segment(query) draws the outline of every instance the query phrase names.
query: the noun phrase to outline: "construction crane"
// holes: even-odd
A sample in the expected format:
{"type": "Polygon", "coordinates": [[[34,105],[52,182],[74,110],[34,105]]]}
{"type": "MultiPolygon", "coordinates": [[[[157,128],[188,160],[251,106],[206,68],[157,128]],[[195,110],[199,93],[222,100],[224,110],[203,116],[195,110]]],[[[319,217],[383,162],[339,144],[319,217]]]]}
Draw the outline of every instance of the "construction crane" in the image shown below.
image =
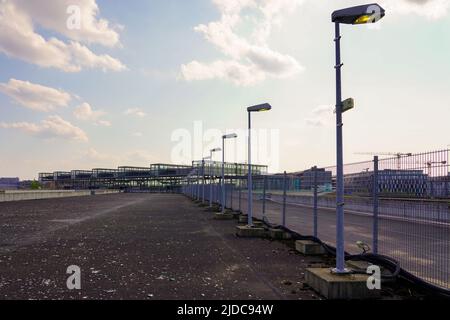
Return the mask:
{"type": "Polygon", "coordinates": [[[397,166],[398,170],[401,170],[401,158],[406,157],[410,157],[414,154],[410,153],[404,153],[400,152],[396,153],[388,152],[377,152],[379,153],[373,152],[362,152],[360,153],[354,153],[358,155],[363,155],[382,156],[393,156],[397,157],[397,166]]]}
{"type": "Polygon", "coordinates": [[[447,163],[447,161],[429,161],[425,163],[427,165],[428,169],[428,175],[431,176],[432,170],[433,165],[446,165],[447,163]]]}

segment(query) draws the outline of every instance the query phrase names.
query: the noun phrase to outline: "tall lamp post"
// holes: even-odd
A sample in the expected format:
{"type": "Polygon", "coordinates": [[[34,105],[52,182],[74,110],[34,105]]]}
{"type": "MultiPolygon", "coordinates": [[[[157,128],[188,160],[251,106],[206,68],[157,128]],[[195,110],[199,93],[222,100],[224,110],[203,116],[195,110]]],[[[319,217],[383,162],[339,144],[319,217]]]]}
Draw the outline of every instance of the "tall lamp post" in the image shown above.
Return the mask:
{"type": "Polygon", "coordinates": [[[202,198],[202,204],[204,204],[205,200],[205,167],[205,160],[211,159],[211,156],[207,156],[209,157],[203,157],[202,160],[202,198]]]}
{"type": "Polygon", "coordinates": [[[345,274],[349,271],[345,268],[344,233],[344,185],[343,162],[343,145],[342,128],[343,126],[342,115],[345,110],[342,99],[341,80],[341,69],[343,65],[341,62],[340,43],[341,38],[340,31],[340,24],[350,24],[352,25],[374,23],[385,16],[385,10],[377,4],[368,4],[334,11],[332,14],[332,22],[335,23],[335,33],[336,67],[336,115],[337,137],[337,169],[336,224],[336,268],[332,271],[337,274],[345,274]]]}
{"type": "Polygon", "coordinates": [[[238,137],[237,134],[233,133],[232,134],[224,135],[222,137],[222,163],[221,174],[222,178],[221,180],[222,198],[221,213],[224,214],[225,212],[225,185],[224,181],[225,175],[224,171],[225,161],[225,140],[228,139],[234,139],[238,137]]]}
{"type": "MultiPolygon", "coordinates": [[[[211,163],[209,171],[210,177],[209,197],[209,207],[212,208],[212,174],[213,172],[212,165],[211,163]]],[[[220,148],[215,148],[210,150],[210,159],[211,161],[213,157],[213,153],[222,151],[222,149],[220,148]]]]}
{"type": "Polygon", "coordinates": [[[248,192],[248,226],[253,228],[252,210],[253,206],[252,201],[253,201],[252,192],[252,175],[251,152],[251,112],[263,112],[268,111],[272,109],[271,105],[267,103],[264,104],[256,105],[247,108],[248,118],[248,178],[247,182],[248,192]]]}

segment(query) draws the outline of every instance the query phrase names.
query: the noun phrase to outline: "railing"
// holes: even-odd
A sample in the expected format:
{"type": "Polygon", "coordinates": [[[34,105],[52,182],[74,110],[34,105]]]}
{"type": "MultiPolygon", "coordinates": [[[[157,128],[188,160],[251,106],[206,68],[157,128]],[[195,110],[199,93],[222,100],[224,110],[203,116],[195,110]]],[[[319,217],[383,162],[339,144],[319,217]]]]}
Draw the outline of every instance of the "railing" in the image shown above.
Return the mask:
{"type": "MultiPolygon", "coordinates": [[[[440,151],[389,159],[383,159],[346,165],[344,170],[345,192],[345,249],[350,253],[360,253],[361,249],[356,245],[356,241],[363,241],[371,247],[372,252],[392,257],[398,261],[403,269],[432,284],[450,290],[450,181],[448,157],[448,150],[440,151]]],[[[278,224],[305,235],[314,235],[333,246],[336,241],[336,199],[334,189],[335,167],[322,169],[315,168],[293,175],[281,175],[282,183],[280,183],[280,175],[253,176],[253,215],[258,218],[265,219],[274,224],[278,224]],[[327,171],[332,173],[327,176],[327,171]]],[[[208,203],[221,205],[221,184],[216,180],[194,180],[194,175],[184,188],[183,193],[208,203]]],[[[235,179],[225,181],[225,207],[247,213],[247,180],[235,179]]]]}

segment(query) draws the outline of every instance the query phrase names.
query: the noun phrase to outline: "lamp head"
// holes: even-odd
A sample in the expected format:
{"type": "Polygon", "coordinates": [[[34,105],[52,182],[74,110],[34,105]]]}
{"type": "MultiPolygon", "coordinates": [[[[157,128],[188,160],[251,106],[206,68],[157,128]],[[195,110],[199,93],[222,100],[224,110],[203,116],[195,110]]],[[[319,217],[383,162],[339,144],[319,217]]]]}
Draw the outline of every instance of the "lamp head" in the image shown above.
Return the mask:
{"type": "Polygon", "coordinates": [[[223,135],[222,139],[223,138],[224,139],[229,139],[236,138],[239,136],[235,133],[231,133],[233,134],[223,135]]]}
{"type": "Polygon", "coordinates": [[[374,23],[378,21],[385,16],[385,11],[379,4],[373,3],[374,4],[362,5],[348,8],[337,10],[332,13],[332,22],[344,24],[363,24],[374,23]]]}
{"type": "Polygon", "coordinates": [[[247,109],[248,112],[261,112],[268,111],[272,109],[272,107],[269,103],[266,103],[262,104],[249,107],[247,109]]]}

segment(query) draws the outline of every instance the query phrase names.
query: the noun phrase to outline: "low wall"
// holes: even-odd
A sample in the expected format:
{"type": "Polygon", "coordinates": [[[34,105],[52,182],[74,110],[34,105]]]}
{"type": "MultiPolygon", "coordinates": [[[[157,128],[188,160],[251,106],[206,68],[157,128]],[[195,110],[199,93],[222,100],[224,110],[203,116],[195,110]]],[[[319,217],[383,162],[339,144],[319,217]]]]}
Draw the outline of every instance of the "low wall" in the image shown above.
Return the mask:
{"type": "Polygon", "coordinates": [[[112,194],[118,193],[121,191],[113,190],[96,190],[91,192],[91,190],[48,190],[26,191],[13,191],[8,191],[0,192],[0,202],[2,202],[32,200],[47,199],[56,198],[75,197],[95,195],[112,194]]]}

